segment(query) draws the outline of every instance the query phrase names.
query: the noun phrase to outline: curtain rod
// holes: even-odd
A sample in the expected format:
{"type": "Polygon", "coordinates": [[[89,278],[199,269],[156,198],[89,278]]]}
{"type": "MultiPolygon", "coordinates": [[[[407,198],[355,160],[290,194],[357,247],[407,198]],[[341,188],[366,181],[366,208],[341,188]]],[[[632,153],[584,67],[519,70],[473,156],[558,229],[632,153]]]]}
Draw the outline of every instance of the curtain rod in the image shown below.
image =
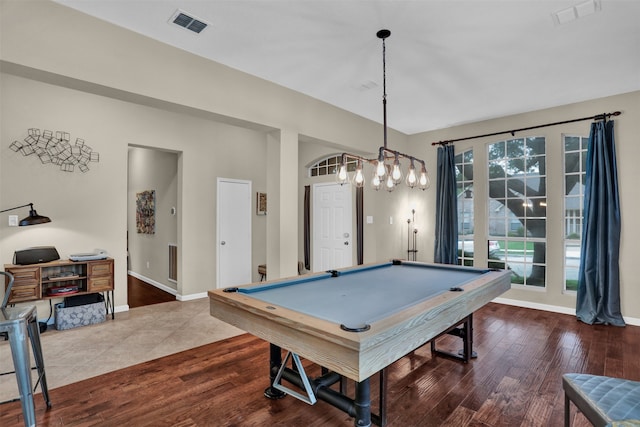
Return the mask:
{"type": "Polygon", "coordinates": [[[605,113],[587,117],[539,125],[523,128],[480,135],[436,142],[432,142],[431,145],[441,145],[443,146],[455,142],[461,141],[505,134],[510,134],[514,137],[516,132],[518,132],[540,128],[588,120],[606,120],[608,117],[621,115],[620,110],[612,113],[605,113]]]}

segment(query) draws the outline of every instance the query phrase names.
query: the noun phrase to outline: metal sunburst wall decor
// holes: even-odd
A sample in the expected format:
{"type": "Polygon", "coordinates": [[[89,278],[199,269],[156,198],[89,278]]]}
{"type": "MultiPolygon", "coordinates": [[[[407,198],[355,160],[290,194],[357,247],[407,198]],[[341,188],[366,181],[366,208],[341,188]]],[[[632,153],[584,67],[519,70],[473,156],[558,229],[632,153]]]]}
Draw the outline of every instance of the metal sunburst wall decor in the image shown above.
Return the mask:
{"type": "Polygon", "coordinates": [[[24,156],[37,155],[42,164],[49,164],[59,166],[60,170],[67,172],[74,172],[76,166],[83,173],[89,171],[88,162],[99,162],[99,153],[93,150],[90,146],[86,145],[84,140],[80,138],[76,139],[75,143],[70,143],[70,133],[56,130],[55,134],[49,130],[45,130],[41,133],[40,129],[32,128],[28,130],[28,136],[21,142],[16,140],[10,145],[10,149],[15,152],[19,152],[24,156]]]}

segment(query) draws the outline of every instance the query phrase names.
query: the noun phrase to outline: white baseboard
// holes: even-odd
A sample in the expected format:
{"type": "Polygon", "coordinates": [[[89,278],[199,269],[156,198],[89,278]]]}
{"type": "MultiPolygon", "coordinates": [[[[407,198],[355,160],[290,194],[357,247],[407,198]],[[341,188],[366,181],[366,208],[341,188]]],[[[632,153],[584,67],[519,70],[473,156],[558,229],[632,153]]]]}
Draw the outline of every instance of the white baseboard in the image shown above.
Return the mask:
{"type": "Polygon", "coordinates": [[[201,293],[186,295],[179,295],[175,298],[180,301],[187,301],[199,299],[204,298],[205,298],[209,295],[205,292],[201,293]]]}
{"type": "Polygon", "coordinates": [[[124,304],[126,305],[115,306],[114,311],[116,313],[120,312],[124,312],[129,311],[130,308],[128,304],[124,304]]]}
{"type": "MultiPolygon", "coordinates": [[[[575,309],[566,307],[549,305],[519,300],[517,300],[497,297],[492,302],[520,307],[535,309],[552,312],[571,315],[575,316],[576,313],[575,309]]],[[[623,316],[625,323],[629,325],[640,326],[640,318],[625,317],[623,316]]]]}
{"type": "MultiPolygon", "coordinates": [[[[175,296],[177,301],[187,301],[205,298],[209,295],[206,292],[193,294],[185,295],[178,294],[177,290],[169,287],[152,279],[146,277],[137,273],[128,270],[128,274],[151,285],[160,289],[175,296]]],[[[116,312],[118,311],[116,307],[116,312]]]]}
{"type": "Polygon", "coordinates": [[[128,274],[132,276],[164,291],[178,297],[177,290],[170,287],[154,280],[139,274],[132,271],[128,271],[128,274]]]}

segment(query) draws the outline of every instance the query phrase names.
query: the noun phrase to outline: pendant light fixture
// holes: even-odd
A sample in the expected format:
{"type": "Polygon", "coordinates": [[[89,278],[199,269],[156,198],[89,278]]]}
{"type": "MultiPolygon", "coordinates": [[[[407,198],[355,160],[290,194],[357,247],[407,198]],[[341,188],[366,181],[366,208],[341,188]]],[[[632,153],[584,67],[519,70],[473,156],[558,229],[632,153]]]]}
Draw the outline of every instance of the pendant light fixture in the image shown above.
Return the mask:
{"type": "Polygon", "coordinates": [[[424,161],[416,157],[387,148],[387,118],[386,67],[386,47],[385,40],[390,36],[391,32],[385,28],[375,34],[382,40],[383,54],[383,144],[379,149],[377,159],[369,159],[349,153],[342,153],[340,164],[336,178],[338,183],[345,184],[350,180],[346,165],[349,159],[356,159],[356,168],[351,183],[357,187],[363,187],[365,183],[363,165],[367,163],[374,165],[374,169],[371,184],[376,191],[382,188],[390,192],[403,181],[402,166],[399,159],[409,159],[409,165],[404,181],[409,188],[418,188],[425,191],[430,186],[430,182],[424,161]],[[416,172],[416,162],[420,167],[420,172],[416,172]]]}

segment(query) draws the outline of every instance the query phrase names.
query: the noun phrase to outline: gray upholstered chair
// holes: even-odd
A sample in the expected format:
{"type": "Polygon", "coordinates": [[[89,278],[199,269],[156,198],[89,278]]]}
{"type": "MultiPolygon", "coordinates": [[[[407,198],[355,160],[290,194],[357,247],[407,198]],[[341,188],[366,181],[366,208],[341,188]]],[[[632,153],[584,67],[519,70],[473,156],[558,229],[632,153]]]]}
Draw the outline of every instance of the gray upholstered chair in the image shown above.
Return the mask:
{"type": "Polygon", "coordinates": [[[599,427],[609,426],[616,427],[640,426],[640,382],[633,381],[617,378],[576,373],[569,373],[562,376],[563,386],[565,394],[565,427],[570,427],[570,402],[572,402],[594,426],[599,427]]]}

